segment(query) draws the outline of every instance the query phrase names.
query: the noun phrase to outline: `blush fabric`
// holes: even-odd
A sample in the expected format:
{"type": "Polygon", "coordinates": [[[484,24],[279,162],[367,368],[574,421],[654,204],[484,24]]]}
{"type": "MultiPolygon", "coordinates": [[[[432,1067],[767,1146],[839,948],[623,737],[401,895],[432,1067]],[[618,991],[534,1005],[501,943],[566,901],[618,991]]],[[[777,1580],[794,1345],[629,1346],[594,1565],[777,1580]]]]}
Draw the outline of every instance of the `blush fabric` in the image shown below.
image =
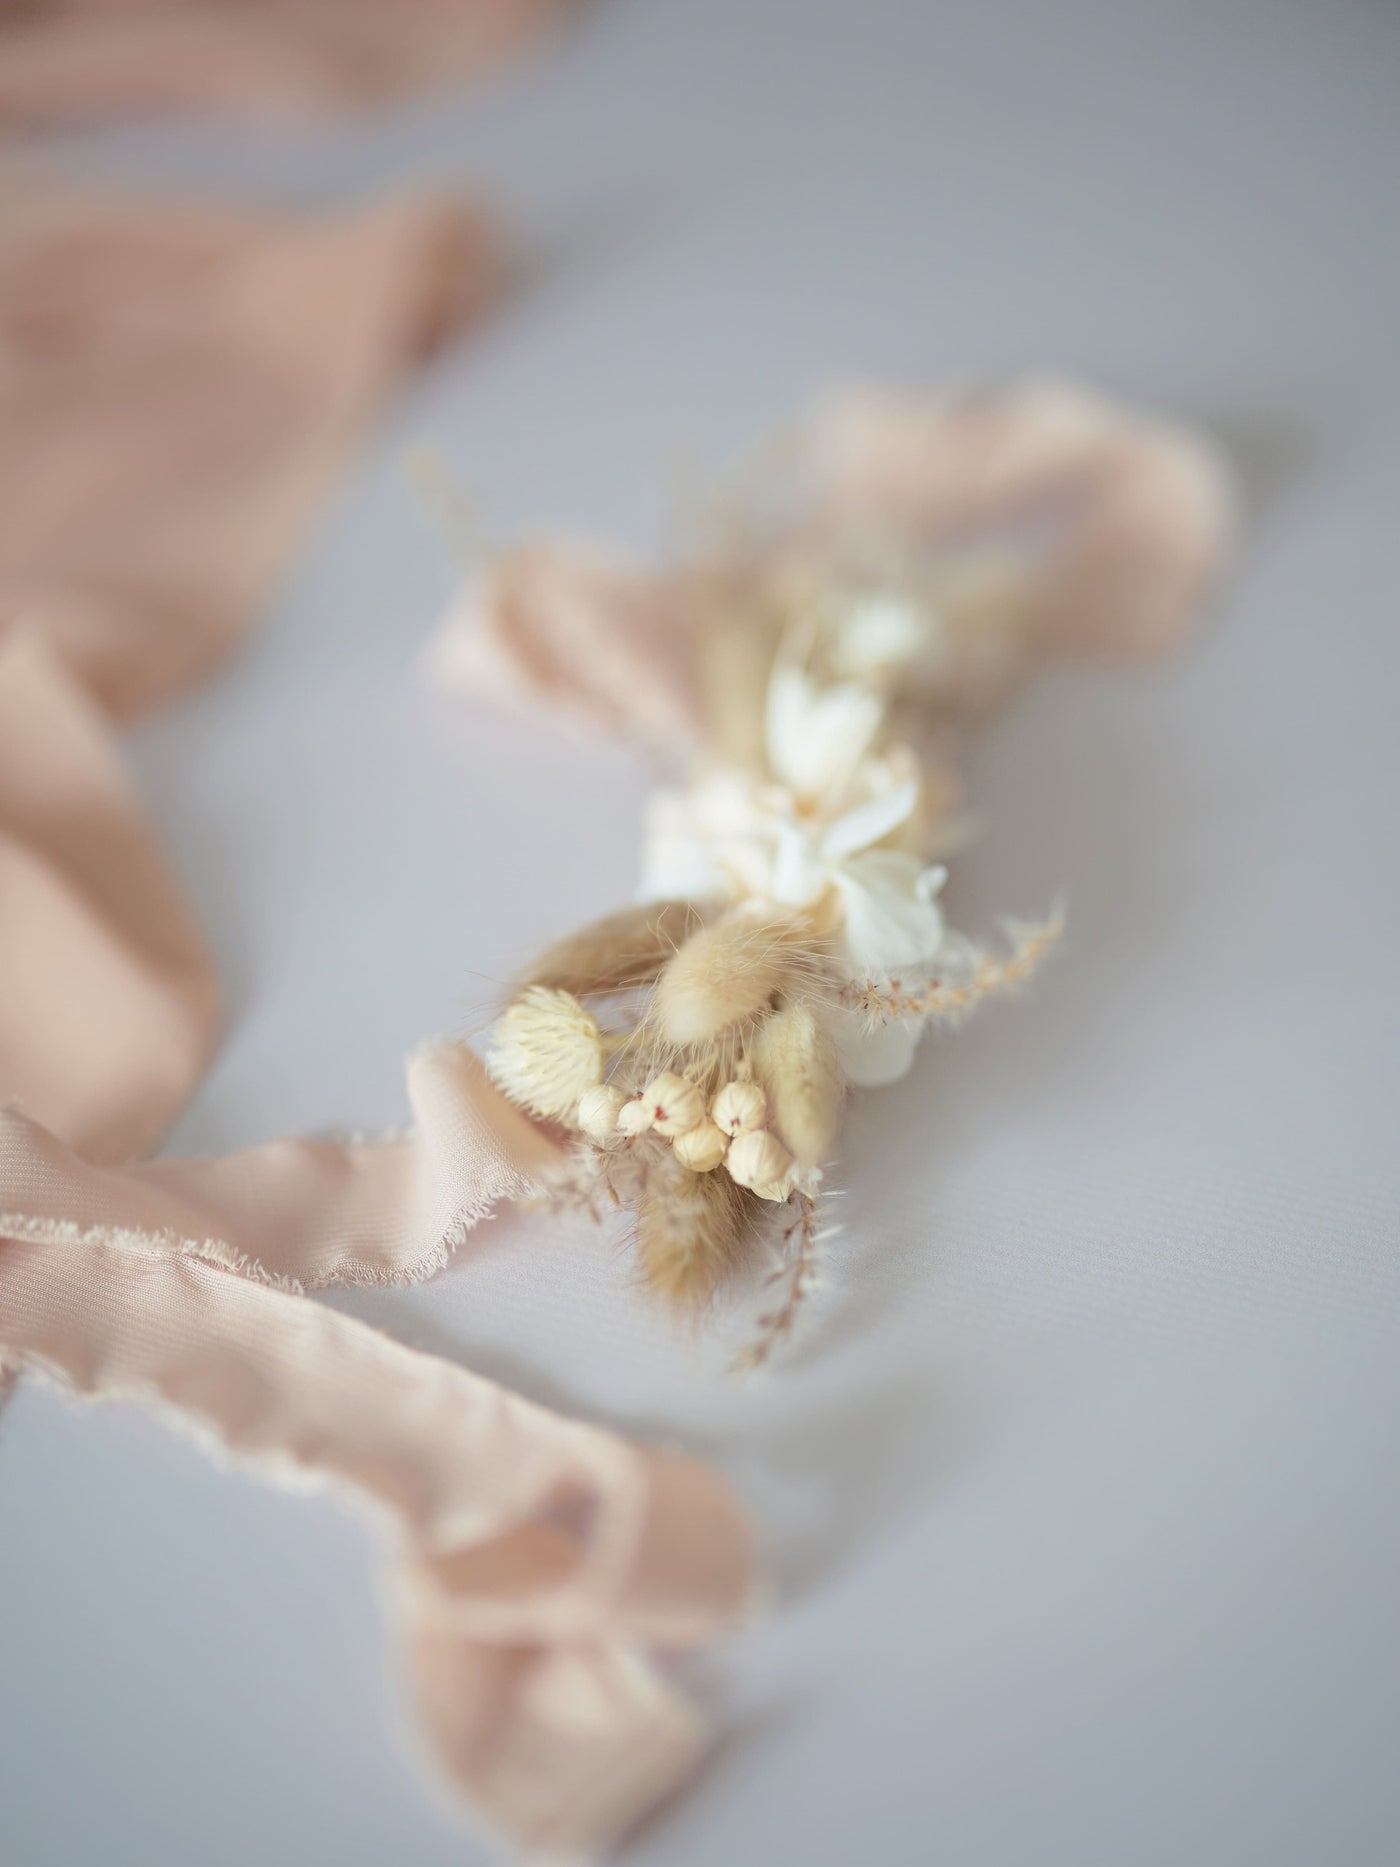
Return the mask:
{"type": "MultiPolygon", "coordinates": [[[[1215,451],[1196,434],[1137,413],[1077,384],[1033,378],[998,385],[921,394],[872,384],[831,391],[798,426],[782,452],[793,477],[798,518],[776,545],[869,528],[933,550],[985,535],[1034,534],[1039,539],[1026,580],[1022,659],[1087,656],[1130,663],[1164,655],[1182,643],[1229,554],[1235,517],[1228,475],[1215,451]]],[[[466,588],[429,647],[429,673],[445,687],[538,707],[674,754],[703,740],[693,633],[731,579],[743,596],[747,541],[733,555],[653,573],[580,539],[528,541],[494,558],[466,588]]]]}
{"type": "Polygon", "coordinates": [[[479,222],[423,202],[316,220],[103,203],[44,187],[0,219],[0,1163],[0,1373],[31,1373],[83,1398],[137,1400],[276,1481],[346,1492],[386,1529],[391,1556],[387,1601],[431,1748],[481,1819],[519,1845],[574,1856],[603,1848],[685,1778],[706,1738],[703,1720],[654,1663],[658,1652],[703,1642],[744,1614],[754,1555],[744,1513],[707,1467],[549,1412],[459,1367],[412,1351],[307,1296],[331,1284],[401,1282],[430,1276],[487,1211],[531,1187],[556,1157],[553,1143],[503,1100],[465,1046],[438,1043],[409,1060],[413,1138],[373,1146],[289,1139],[216,1160],[145,1159],[201,1077],[218,1036],[219,987],[197,926],[121,767],[111,724],[168,703],[214,670],[244,632],[318,495],[379,401],[408,368],[465,325],[482,301],[491,255],[479,222]]]}
{"type": "Polygon", "coordinates": [[[212,672],[241,638],[344,458],[391,387],[483,315],[500,281],[500,243],[485,213],[461,202],[415,195],[317,216],[262,213],[216,204],[124,196],[13,172],[0,188],[0,629],[19,618],[42,632],[105,712],[124,720],[169,703],[212,672]]]}
{"type": "Polygon", "coordinates": [[[512,53],[554,22],[563,9],[561,0],[25,0],[0,7],[0,126],[34,127],[76,120],[181,111],[301,119],[376,104],[422,87],[461,79],[512,53]]]}

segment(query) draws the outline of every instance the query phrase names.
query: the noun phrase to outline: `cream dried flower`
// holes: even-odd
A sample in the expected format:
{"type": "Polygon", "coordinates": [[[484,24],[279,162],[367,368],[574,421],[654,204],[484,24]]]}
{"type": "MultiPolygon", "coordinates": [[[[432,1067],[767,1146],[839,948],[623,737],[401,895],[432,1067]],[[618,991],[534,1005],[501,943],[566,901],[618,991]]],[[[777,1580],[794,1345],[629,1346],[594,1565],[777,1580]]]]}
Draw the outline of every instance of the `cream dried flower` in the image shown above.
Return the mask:
{"type": "Polygon", "coordinates": [[[757,1198],[776,1203],[782,1203],[790,1197],[796,1183],[795,1176],[791,1169],[780,1179],[750,1188],[757,1198]]]}
{"type": "Polygon", "coordinates": [[[486,1062],[490,1075],[507,1096],[532,1113],[550,1120],[572,1121],[584,1094],[601,1081],[604,1052],[602,1033],[594,1016],[569,992],[538,986],[528,988],[508,1009],[495,1028],[486,1062]]]}
{"type": "Polygon", "coordinates": [[[578,1108],[578,1126],[590,1138],[601,1143],[617,1131],[620,1112],[628,1099],[623,1091],[610,1084],[599,1084],[586,1092],[580,1100],[578,1108]]]}
{"type": "Polygon", "coordinates": [[[665,1072],[652,1079],[643,1091],[640,1098],[651,1111],[651,1120],[656,1132],[669,1138],[680,1136],[699,1125],[705,1118],[705,1102],[701,1091],[683,1076],[672,1072],[665,1072]]]}
{"type": "Polygon", "coordinates": [[[654,1119],[652,1107],[643,1097],[639,1096],[625,1102],[619,1111],[617,1119],[618,1131],[629,1137],[636,1137],[651,1129],[654,1119]]]}
{"type": "Polygon", "coordinates": [[[767,1130],[755,1130],[738,1134],[731,1143],[726,1162],[731,1179],[767,1198],[785,1198],[790,1187],[794,1164],[791,1155],[778,1139],[767,1130]],[[786,1186],[781,1195],[774,1190],[785,1182],[786,1186]]]}
{"type": "Polygon", "coordinates": [[[767,1121],[767,1098],[762,1087],[753,1081],[731,1081],[723,1086],[715,1097],[711,1113],[713,1121],[723,1132],[732,1137],[745,1132],[761,1129],[767,1121]]]}
{"type": "Polygon", "coordinates": [[[695,1127],[676,1137],[673,1148],[675,1158],[685,1167],[694,1172],[703,1173],[712,1171],[724,1161],[729,1145],[728,1138],[712,1121],[705,1119],[695,1127]]]}

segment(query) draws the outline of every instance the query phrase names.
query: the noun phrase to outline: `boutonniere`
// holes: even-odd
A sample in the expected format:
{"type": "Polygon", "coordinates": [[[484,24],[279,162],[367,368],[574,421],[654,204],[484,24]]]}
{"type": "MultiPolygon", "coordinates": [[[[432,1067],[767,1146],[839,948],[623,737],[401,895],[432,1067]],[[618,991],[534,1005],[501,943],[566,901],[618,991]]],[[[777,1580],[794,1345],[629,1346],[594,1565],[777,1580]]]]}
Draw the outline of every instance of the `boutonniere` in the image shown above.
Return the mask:
{"type": "Polygon", "coordinates": [[[952,927],[942,904],[949,863],[966,842],[969,822],[954,754],[958,728],[1039,659],[1081,652],[1132,658],[1170,647],[1221,561],[1230,521],[1224,476],[1204,444],[1058,384],[924,398],[865,391],[830,399],[771,456],[773,471],[727,507],[720,538],[666,571],[644,572],[584,546],[545,543],[498,555],[474,581],[436,646],[445,678],[566,706],[663,750],[681,778],[657,791],[647,812],[637,902],[562,939],[520,972],[486,1053],[493,1079],[526,1112],[569,1133],[571,1168],[547,1192],[557,1204],[632,1214],[642,1283],[679,1313],[703,1312],[725,1284],[769,1256],[768,1298],[743,1361],[761,1364],[791,1331],[814,1274],[825,1180],[837,1152],[845,1098],[903,1078],[923,1033],[1026,981],[1063,931],[1058,909],[986,943],[952,927]]]}

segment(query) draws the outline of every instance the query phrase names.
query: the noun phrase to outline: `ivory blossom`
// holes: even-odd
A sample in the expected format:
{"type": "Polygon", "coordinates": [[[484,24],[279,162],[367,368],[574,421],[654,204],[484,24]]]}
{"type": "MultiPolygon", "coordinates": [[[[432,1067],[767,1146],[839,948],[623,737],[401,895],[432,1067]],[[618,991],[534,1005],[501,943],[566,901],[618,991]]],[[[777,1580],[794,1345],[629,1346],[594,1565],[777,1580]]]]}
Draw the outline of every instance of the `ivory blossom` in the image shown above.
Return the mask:
{"type": "MultiPolygon", "coordinates": [[[[664,790],[653,798],[648,815],[641,890],[643,899],[716,897],[811,911],[833,925],[835,962],[846,978],[861,983],[919,975],[935,965],[947,936],[937,897],[947,873],[890,842],[918,813],[923,791],[919,763],[907,746],[872,750],[886,723],[886,704],[877,692],[852,681],[821,686],[802,668],[779,665],[768,687],[765,726],[768,777],[724,767],[711,771],[686,791],[664,790]]],[[[923,1020],[913,1019],[870,1034],[860,1016],[833,1009],[825,1013],[849,1080],[860,1083],[887,1082],[907,1072],[923,1020]]]]}

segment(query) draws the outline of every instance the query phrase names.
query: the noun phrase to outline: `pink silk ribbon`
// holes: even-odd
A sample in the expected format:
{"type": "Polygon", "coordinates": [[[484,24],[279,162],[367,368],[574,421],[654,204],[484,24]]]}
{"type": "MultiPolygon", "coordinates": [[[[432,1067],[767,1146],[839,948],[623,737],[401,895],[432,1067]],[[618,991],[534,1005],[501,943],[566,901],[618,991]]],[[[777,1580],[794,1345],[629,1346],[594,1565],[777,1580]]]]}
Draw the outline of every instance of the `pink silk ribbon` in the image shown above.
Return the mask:
{"type": "Polygon", "coordinates": [[[556,1154],[551,1142],[503,1100],[466,1047],[441,1043],[409,1061],[414,1138],[376,1145],[285,1140],[220,1159],[142,1161],[201,1077],[217,1035],[219,990],[203,941],[120,766],[107,721],[168,701],[214,668],[246,624],[317,493],[380,397],[410,363],[460,324],[477,299],[481,251],[459,216],[417,204],[319,223],[129,207],[110,222],[89,202],[43,193],[0,232],[0,891],[0,1369],[38,1373],[76,1396],[144,1402],[275,1480],[347,1490],[388,1527],[394,1554],[390,1598],[427,1738],[451,1779],[491,1826],[536,1849],[577,1854],[604,1847],[684,1778],[705,1738],[702,1720],[654,1666],[656,1651],[696,1644],[740,1618],[752,1587],[750,1532],[728,1488],[702,1464],[548,1412],[463,1369],[412,1351],[305,1296],[330,1284],[399,1282],[430,1276],[491,1206],[524,1192],[556,1154]]]}
{"type": "Polygon", "coordinates": [[[17,7],[0,6],[0,126],[38,127],[48,123],[170,111],[304,118],[380,103],[407,92],[466,76],[512,53],[555,21],[564,0],[22,0],[17,7]]]}
{"type": "MultiPolygon", "coordinates": [[[[802,526],[817,532],[863,525],[934,546],[997,531],[1037,527],[1047,538],[1028,585],[1027,653],[1035,657],[1079,656],[1133,662],[1176,648],[1227,555],[1234,522],[1230,483],[1214,450],[1184,429],[1145,417],[1074,384],[1030,378],[1005,385],[924,394],[862,386],[829,393],[794,434],[790,458],[802,499],[802,526]]],[[[702,734],[692,645],[696,630],[716,607],[715,580],[744,571],[744,558],[653,573],[584,541],[561,538],[526,543],[496,557],[456,604],[430,648],[430,673],[444,685],[515,704],[554,707],[573,720],[634,738],[670,756],[693,749],[702,734]]]]}

